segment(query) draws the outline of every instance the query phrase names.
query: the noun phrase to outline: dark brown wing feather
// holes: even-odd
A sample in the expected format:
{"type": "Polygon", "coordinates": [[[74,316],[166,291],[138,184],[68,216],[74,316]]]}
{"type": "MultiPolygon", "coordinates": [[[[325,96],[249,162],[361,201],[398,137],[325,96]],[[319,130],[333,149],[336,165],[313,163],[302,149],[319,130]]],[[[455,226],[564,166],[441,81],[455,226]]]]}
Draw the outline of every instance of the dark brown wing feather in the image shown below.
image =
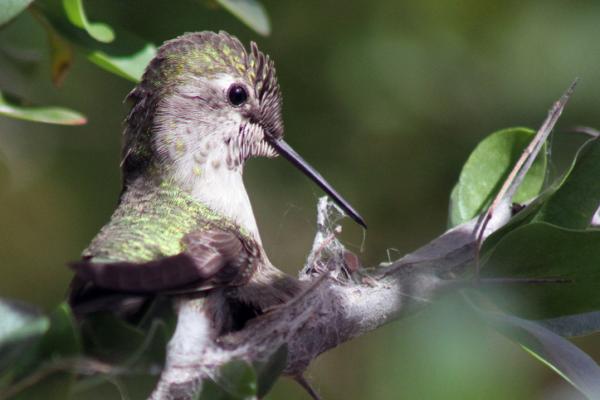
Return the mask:
{"type": "Polygon", "coordinates": [[[100,288],[131,293],[153,293],[193,286],[213,287],[218,286],[243,284],[253,271],[258,250],[255,244],[231,231],[215,228],[212,229],[192,232],[181,239],[185,249],[182,253],[142,263],[124,262],[99,263],[92,260],[82,260],[70,264],[80,281],[91,282],[100,288]]]}

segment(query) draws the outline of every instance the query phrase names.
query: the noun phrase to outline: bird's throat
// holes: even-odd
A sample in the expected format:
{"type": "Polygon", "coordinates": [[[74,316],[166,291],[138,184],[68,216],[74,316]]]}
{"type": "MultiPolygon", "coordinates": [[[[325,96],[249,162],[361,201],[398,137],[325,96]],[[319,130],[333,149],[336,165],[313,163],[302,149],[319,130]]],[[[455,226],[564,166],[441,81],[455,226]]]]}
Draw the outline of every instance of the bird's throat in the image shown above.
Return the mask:
{"type": "Polygon", "coordinates": [[[184,125],[179,125],[171,120],[166,119],[159,125],[172,127],[169,129],[157,129],[154,140],[155,155],[154,167],[149,170],[151,174],[160,181],[170,182],[189,194],[196,200],[223,217],[238,225],[252,236],[260,244],[260,237],[250,201],[243,182],[243,161],[239,157],[240,150],[232,136],[238,132],[232,128],[230,136],[211,127],[203,126],[191,130],[184,125]]]}
{"type": "Polygon", "coordinates": [[[252,235],[257,242],[261,244],[260,236],[250,201],[243,182],[242,169],[230,169],[225,166],[221,166],[216,168],[208,163],[203,170],[201,174],[193,178],[189,187],[190,193],[194,199],[204,204],[217,213],[235,223],[252,235]]]}

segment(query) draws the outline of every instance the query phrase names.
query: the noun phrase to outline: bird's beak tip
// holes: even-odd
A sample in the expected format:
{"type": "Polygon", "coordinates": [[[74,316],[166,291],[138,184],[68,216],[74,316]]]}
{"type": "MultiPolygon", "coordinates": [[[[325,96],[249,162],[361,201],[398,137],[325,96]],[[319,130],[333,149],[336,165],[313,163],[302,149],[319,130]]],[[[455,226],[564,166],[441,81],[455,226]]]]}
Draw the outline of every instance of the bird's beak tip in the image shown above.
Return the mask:
{"type": "Polygon", "coordinates": [[[344,212],[346,214],[365,229],[367,229],[366,222],[342,196],[338,194],[336,190],[312,167],[296,152],[284,141],[280,138],[267,139],[277,153],[285,158],[289,161],[312,180],[328,194],[332,199],[344,212]]]}

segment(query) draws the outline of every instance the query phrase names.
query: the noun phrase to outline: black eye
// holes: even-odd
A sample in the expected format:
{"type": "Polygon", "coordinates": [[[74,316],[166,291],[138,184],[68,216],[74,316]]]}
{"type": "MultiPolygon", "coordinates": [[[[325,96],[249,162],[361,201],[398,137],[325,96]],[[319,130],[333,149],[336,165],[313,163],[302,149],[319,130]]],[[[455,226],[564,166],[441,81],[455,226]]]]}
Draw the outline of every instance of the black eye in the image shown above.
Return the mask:
{"type": "Polygon", "coordinates": [[[231,104],[235,106],[239,106],[243,104],[247,100],[248,96],[246,89],[242,86],[238,84],[234,84],[229,88],[228,93],[228,98],[231,104]]]}

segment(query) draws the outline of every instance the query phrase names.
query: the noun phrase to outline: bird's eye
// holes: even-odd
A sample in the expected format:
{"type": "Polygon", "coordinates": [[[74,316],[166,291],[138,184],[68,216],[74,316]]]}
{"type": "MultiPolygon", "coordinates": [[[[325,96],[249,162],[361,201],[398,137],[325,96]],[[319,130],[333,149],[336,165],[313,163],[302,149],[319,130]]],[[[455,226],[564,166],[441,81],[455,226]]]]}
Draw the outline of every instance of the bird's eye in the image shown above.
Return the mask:
{"type": "Polygon", "coordinates": [[[229,88],[228,93],[228,98],[230,103],[234,106],[239,106],[243,104],[247,100],[248,94],[246,90],[243,86],[238,84],[234,84],[229,88]]]}

